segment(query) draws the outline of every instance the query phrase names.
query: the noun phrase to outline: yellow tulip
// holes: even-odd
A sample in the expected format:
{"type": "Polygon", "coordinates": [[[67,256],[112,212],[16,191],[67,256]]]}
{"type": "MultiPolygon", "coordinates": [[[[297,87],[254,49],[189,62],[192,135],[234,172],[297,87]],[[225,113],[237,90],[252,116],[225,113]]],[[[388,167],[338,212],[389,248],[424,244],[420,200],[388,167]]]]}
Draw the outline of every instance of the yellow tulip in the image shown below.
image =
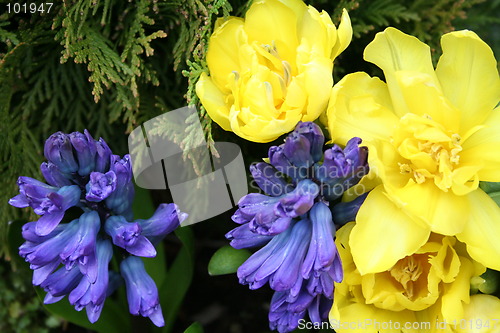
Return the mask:
{"type": "MultiPolygon", "coordinates": [[[[355,223],[351,222],[337,232],[336,244],[343,263],[344,271],[344,281],[335,284],[334,303],[330,313],[330,323],[337,333],[396,333],[473,332],[471,325],[475,326],[482,322],[485,327],[493,328],[496,319],[500,320],[500,299],[487,295],[478,295],[470,296],[470,278],[481,274],[485,271],[485,267],[472,260],[468,255],[463,244],[457,241],[455,237],[445,236],[432,233],[426,243],[414,253],[399,260],[388,270],[376,273],[361,274],[352,257],[349,239],[355,223]]],[[[476,332],[498,332],[500,321],[495,331],[479,330],[476,332]]]]}
{"type": "Polygon", "coordinates": [[[203,73],[196,85],[196,92],[211,118],[226,131],[231,131],[245,139],[256,142],[269,142],[292,130],[299,121],[314,121],[326,108],[333,83],[332,75],[333,61],[351,42],[352,30],[348,14],[344,11],[338,30],[326,12],[319,13],[315,8],[305,5],[301,0],[262,0],[253,3],[246,14],[245,19],[231,17],[225,20],[221,18],[217,20],[215,29],[210,39],[206,58],[210,75],[203,73]]]}
{"type": "Polygon", "coordinates": [[[429,47],[415,38],[390,27],[377,35],[365,50],[364,58],[383,69],[387,83],[361,72],[349,74],[334,86],[327,112],[328,127],[333,141],[344,145],[353,136],[361,137],[369,150],[370,175],[366,177],[371,191],[359,211],[350,241],[354,262],[362,274],[386,271],[403,258],[415,252],[426,243],[431,232],[452,236],[466,244],[469,255],[475,260],[492,269],[500,270],[500,209],[490,197],[478,187],[479,181],[500,182],[500,80],[494,55],[489,46],[471,31],[458,31],[444,35],[441,41],[443,53],[434,71],[429,47]]]}

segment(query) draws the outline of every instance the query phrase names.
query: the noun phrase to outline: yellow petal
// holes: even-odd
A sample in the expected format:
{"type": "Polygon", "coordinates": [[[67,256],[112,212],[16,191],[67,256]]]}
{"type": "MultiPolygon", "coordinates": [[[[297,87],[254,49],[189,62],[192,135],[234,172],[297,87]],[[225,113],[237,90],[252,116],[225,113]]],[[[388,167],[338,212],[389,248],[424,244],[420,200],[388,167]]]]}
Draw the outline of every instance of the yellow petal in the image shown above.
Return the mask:
{"type": "Polygon", "coordinates": [[[343,9],[342,18],[341,16],[341,21],[337,30],[337,39],[335,45],[332,50],[331,57],[332,61],[341,53],[345,50],[350,43],[352,39],[352,34],[353,32],[351,24],[350,18],[346,9],[343,9]]]}
{"type": "Polygon", "coordinates": [[[335,241],[342,263],[344,274],[344,280],[349,281],[349,285],[357,284],[361,284],[361,279],[356,267],[353,261],[349,244],[349,238],[351,231],[355,224],[355,222],[349,222],[341,228],[336,232],[336,237],[335,241]]]}
{"type": "Polygon", "coordinates": [[[428,116],[433,120],[440,124],[453,133],[458,133],[460,122],[460,111],[448,102],[436,85],[435,79],[430,75],[426,73],[403,71],[399,71],[394,74],[409,112],[413,113],[420,116],[428,116]]]}
{"type": "Polygon", "coordinates": [[[465,303],[469,303],[470,297],[469,295],[470,291],[470,280],[473,274],[474,267],[470,260],[462,257],[460,259],[460,268],[457,276],[453,283],[443,285],[442,307],[441,311],[444,319],[448,322],[459,321],[463,318],[464,312],[463,307],[465,303]]]}
{"type": "Polygon", "coordinates": [[[436,70],[444,95],[462,112],[461,121],[462,132],[466,132],[470,128],[482,123],[488,116],[500,100],[500,79],[497,68],[497,62],[490,47],[485,43],[472,31],[458,31],[444,35],[441,40],[443,54],[439,60],[436,70]]]}
{"type": "Polygon", "coordinates": [[[472,258],[489,268],[500,270],[500,243],[497,238],[500,234],[500,208],[483,190],[479,189],[467,195],[470,202],[470,212],[468,216],[468,221],[465,225],[464,229],[461,233],[457,234],[457,238],[462,242],[467,243],[467,251],[472,258]]]}
{"type": "Polygon", "coordinates": [[[301,110],[290,110],[283,113],[283,119],[272,119],[256,114],[251,109],[243,108],[240,110],[233,110],[230,115],[230,125],[233,132],[243,138],[250,141],[263,143],[272,141],[276,139],[280,136],[293,130],[296,125],[300,120],[301,116],[301,110]]]}
{"type": "Polygon", "coordinates": [[[392,111],[392,105],[386,84],[377,78],[372,78],[367,74],[363,72],[357,72],[346,76],[334,86],[327,111],[328,127],[332,140],[341,144],[346,144],[349,139],[356,136],[365,140],[379,139],[389,141],[391,133],[398,122],[398,119],[392,111]]]}
{"type": "Polygon", "coordinates": [[[299,23],[301,20],[301,18],[304,14],[307,9],[307,7],[303,1],[301,0],[279,0],[280,2],[292,10],[295,14],[299,23]]]}
{"type": "Polygon", "coordinates": [[[374,140],[372,141],[362,142],[367,146],[369,151],[368,158],[368,162],[371,172],[375,173],[380,179],[386,188],[401,188],[407,185],[411,178],[411,174],[407,173],[401,172],[401,165],[408,162],[406,159],[402,158],[399,152],[390,142],[382,140],[374,140]]]}
{"type": "MultiPolygon", "coordinates": [[[[210,72],[212,78],[219,89],[224,90],[225,88],[228,75],[234,71],[240,72],[250,64],[240,64],[242,59],[239,55],[239,50],[247,41],[246,35],[243,29],[243,19],[234,17],[230,17],[216,29],[210,38],[206,59],[210,72]]],[[[223,22],[220,18],[217,22],[223,22]]]]}
{"type": "Polygon", "coordinates": [[[475,166],[480,165],[481,169],[477,173],[481,181],[500,182],[500,107],[496,107],[484,123],[484,127],[480,128],[468,138],[464,142],[462,145],[463,150],[460,154],[460,160],[461,164],[475,166]]]}
{"type": "Polygon", "coordinates": [[[358,213],[356,219],[356,225],[352,231],[349,242],[352,251],[352,255],[358,269],[361,274],[374,273],[384,271],[390,268],[400,259],[413,253],[426,243],[430,233],[429,229],[424,227],[417,223],[387,198],[382,186],[378,186],[370,193],[358,213]]]}
{"type": "Polygon", "coordinates": [[[412,182],[403,188],[397,189],[391,189],[390,194],[392,199],[404,210],[410,215],[427,223],[431,231],[446,235],[454,235],[463,231],[469,216],[470,208],[470,203],[466,196],[457,196],[451,191],[445,192],[439,189],[432,181],[428,180],[426,182],[419,184],[412,182]]]}
{"type": "Polygon", "coordinates": [[[306,106],[307,100],[307,96],[305,92],[305,89],[303,81],[303,74],[292,78],[290,83],[287,88],[286,96],[284,101],[280,108],[281,111],[284,111],[293,109],[304,110],[306,106]]]}
{"type": "Polygon", "coordinates": [[[301,48],[308,52],[314,52],[316,55],[330,59],[331,50],[337,39],[336,29],[329,15],[326,15],[326,21],[323,17],[314,7],[309,6],[299,27],[298,38],[301,48]],[[331,35],[333,40],[329,39],[331,35]],[[330,30],[334,30],[331,33],[330,30]]]}
{"type": "Polygon", "coordinates": [[[321,113],[325,111],[329,100],[333,83],[333,79],[331,74],[332,68],[331,61],[327,58],[317,58],[304,66],[303,79],[306,97],[308,95],[308,101],[307,108],[303,116],[302,121],[314,121],[319,117],[321,113]]]}
{"type": "Polygon", "coordinates": [[[334,296],[335,301],[330,314],[330,323],[335,332],[340,333],[351,333],[355,332],[372,333],[423,333],[424,331],[415,328],[405,323],[412,323],[416,321],[415,312],[406,310],[395,312],[387,310],[379,309],[372,305],[358,303],[345,301],[339,297],[336,289],[334,296]],[[405,324],[408,325],[409,328],[405,328],[405,324]]]}
{"type": "Polygon", "coordinates": [[[297,17],[293,9],[288,7],[280,1],[274,0],[267,0],[254,3],[247,12],[245,17],[244,28],[250,42],[256,41],[264,45],[268,45],[272,47],[276,47],[281,59],[290,62],[295,59],[296,49],[298,44],[297,35],[297,17]]]}
{"type": "Polygon", "coordinates": [[[431,257],[429,260],[429,262],[432,266],[433,271],[435,271],[440,280],[446,283],[450,283],[454,281],[461,268],[460,261],[459,257],[453,247],[455,243],[455,238],[447,237],[443,237],[442,241],[442,245],[435,256],[431,257]]]}
{"type": "Polygon", "coordinates": [[[223,93],[219,90],[212,80],[206,73],[202,73],[199,80],[196,84],[196,92],[202,104],[207,111],[210,117],[226,131],[230,131],[231,129],[229,121],[229,109],[225,102],[225,97],[223,93]]]}
{"type": "Polygon", "coordinates": [[[489,295],[478,294],[471,296],[469,304],[465,305],[464,310],[464,316],[463,320],[459,321],[459,325],[457,325],[456,332],[459,333],[500,333],[500,302],[499,298],[489,295]]]}
{"type": "Polygon", "coordinates": [[[430,48],[425,44],[419,41],[416,37],[410,36],[394,28],[387,28],[383,33],[377,33],[375,38],[366,48],[364,52],[364,59],[375,64],[383,70],[391,95],[395,112],[400,116],[409,112],[407,104],[403,97],[395,75],[399,71],[410,71],[429,75],[432,82],[434,82],[434,86],[439,87],[432,63],[430,53],[430,48]]]}

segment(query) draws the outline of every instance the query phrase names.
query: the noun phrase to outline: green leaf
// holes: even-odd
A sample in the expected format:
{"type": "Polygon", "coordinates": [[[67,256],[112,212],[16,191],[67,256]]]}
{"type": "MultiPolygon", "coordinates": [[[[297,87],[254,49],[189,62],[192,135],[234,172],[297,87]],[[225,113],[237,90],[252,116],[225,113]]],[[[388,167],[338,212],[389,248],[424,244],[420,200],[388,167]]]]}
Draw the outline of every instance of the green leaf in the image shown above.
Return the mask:
{"type": "Polygon", "coordinates": [[[485,192],[489,194],[489,193],[496,192],[500,191],[500,182],[480,182],[480,188],[484,190],[485,192]]]}
{"type": "Polygon", "coordinates": [[[28,221],[22,220],[16,220],[9,223],[8,230],[8,243],[7,245],[8,253],[6,253],[7,257],[11,259],[11,264],[14,270],[16,270],[18,266],[24,266],[28,267],[28,264],[19,256],[18,251],[19,247],[24,241],[22,234],[22,226],[28,221]]]}
{"type": "Polygon", "coordinates": [[[166,260],[164,248],[163,243],[160,243],[155,246],[157,253],[156,257],[152,258],[142,258],[144,263],[146,272],[152,277],[155,282],[157,286],[161,286],[163,283],[167,274],[166,260]]]}
{"type": "Polygon", "coordinates": [[[499,207],[500,205],[500,192],[495,192],[491,193],[491,192],[487,194],[495,201],[495,202],[499,207]]]}
{"type": "Polygon", "coordinates": [[[484,279],[484,283],[480,285],[478,289],[483,293],[486,294],[492,294],[497,290],[499,282],[500,282],[499,272],[493,270],[487,269],[487,271],[481,275],[481,279],[482,277],[484,279]]]}
{"type": "Polygon", "coordinates": [[[208,271],[210,275],[221,275],[235,273],[240,265],[245,261],[251,256],[251,252],[247,250],[243,249],[237,250],[228,245],[223,247],[216,251],[210,260],[208,267],[208,271]]]}
{"type": "Polygon", "coordinates": [[[150,191],[135,185],[135,194],[133,203],[132,208],[134,215],[134,219],[147,219],[151,217],[155,211],[155,207],[152,201],[150,191]]]}
{"type": "MultiPolygon", "coordinates": [[[[44,306],[50,313],[61,317],[65,320],[82,327],[101,333],[122,333],[131,332],[131,328],[128,311],[125,307],[121,308],[111,299],[106,299],[102,312],[98,321],[94,324],[90,323],[86,315],[86,311],[76,311],[73,306],[71,306],[66,297],[62,300],[52,304],[44,304],[44,306]]],[[[34,287],[42,303],[45,296],[45,293],[40,287],[34,287]]]]}
{"type": "Polygon", "coordinates": [[[171,332],[177,312],[187,292],[191,283],[193,275],[194,261],[194,239],[192,231],[189,227],[183,227],[178,229],[174,232],[181,241],[183,245],[168,271],[160,290],[160,300],[163,308],[163,312],[165,320],[165,326],[161,332],[167,333],[171,332]]]}
{"type": "Polygon", "coordinates": [[[184,332],[185,333],[203,333],[204,331],[202,325],[197,322],[195,322],[187,328],[184,332]]]}

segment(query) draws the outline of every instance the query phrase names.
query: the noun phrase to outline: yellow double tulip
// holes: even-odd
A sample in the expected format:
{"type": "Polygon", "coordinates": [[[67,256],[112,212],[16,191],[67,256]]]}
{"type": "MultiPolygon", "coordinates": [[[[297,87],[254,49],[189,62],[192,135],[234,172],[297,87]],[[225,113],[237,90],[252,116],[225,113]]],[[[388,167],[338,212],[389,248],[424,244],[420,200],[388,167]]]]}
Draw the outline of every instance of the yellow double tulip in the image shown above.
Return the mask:
{"type": "Polygon", "coordinates": [[[492,50],[472,31],[457,31],[442,36],[443,53],[434,71],[429,47],[415,38],[390,27],[377,35],[365,50],[364,58],[383,69],[387,83],[361,72],[349,74],[334,86],[327,113],[329,130],[334,142],[344,144],[353,136],[361,137],[368,148],[371,174],[360,184],[374,187],[359,210],[350,240],[354,260],[361,274],[385,271],[404,257],[412,254],[425,244],[431,232],[452,236],[466,244],[469,256],[489,268],[500,270],[500,208],[478,185],[480,181],[500,182],[500,80],[492,50]]]}
{"type": "Polygon", "coordinates": [[[299,121],[313,121],[326,109],[333,81],[332,77],[333,61],[347,46],[351,42],[352,32],[349,16],[344,11],[338,31],[327,12],[319,13],[315,8],[305,5],[301,0],[263,0],[253,3],[246,14],[245,19],[234,17],[218,20],[209,42],[207,61],[210,75],[202,74],[196,86],[196,92],[211,118],[225,130],[231,131],[245,139],[256,142],[269,142],[292,130],[299,121]]]}

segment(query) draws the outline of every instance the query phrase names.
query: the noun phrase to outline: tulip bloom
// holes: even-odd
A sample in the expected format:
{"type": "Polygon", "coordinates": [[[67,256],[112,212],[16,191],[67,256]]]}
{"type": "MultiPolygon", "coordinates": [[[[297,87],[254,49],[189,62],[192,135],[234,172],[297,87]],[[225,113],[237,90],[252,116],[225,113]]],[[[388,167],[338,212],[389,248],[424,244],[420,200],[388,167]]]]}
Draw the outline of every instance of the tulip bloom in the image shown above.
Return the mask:
{"type": "Polygon", "coordinates": [[[467,245],[467,251],[473,259],[490,268],[500,271],[500,241],[500,209],[488,195],[478,187],[479,181],[500,182],[500,109],[497,105],[500,100],[500,80],[493,51],[472,31],[458,31],[444,35],[441,41],[443,53],[434,71],[429,47],[418,40],[393,28],[389,28],[377,35],[364,52],[365,59],[379,66],[384,72],[387,83],[361,72],[346,75],[333,89],[330,103],[327,113],[329,130],[333,141],[343,144],[353,136],[359,136],[368,147],[371,173],[360,183],[372,188],[356,217],[356,225],[349,240],[354,261],[361,274],[381,272],[391,268],[399,260],[413,253],[426,243],[431,232],[454,237],[467,245]],[[379,181],[374,183],[372,176],[376,176],[379,181]]]}
{"type": "Polygon", "coordinates": [[[292,130],[299,121],[313,121],[326,109],[329,94],[333,83],[332,73],[334,60],[351,42],[352,32],[349,16],[344,10],[338,31],[327,12],[319,13],[315,8],[305,5],[301,0],[261,0],[252,4],[244,19],[233,17],[218,20],[210,40],[207,55],[207,62],[210,74],[203,73],[196,86],[196,92],[211,118],[225,130],[230,131],[245,139],[256,142],[269,142],[292,130]]]}
{"type": "Polygon", "coordinates": [[[464,332],[460,329],[482,319],[484,324],[489,320],[490,327],[494,325],[500,311],[498,298],[487,295],[478,295],[470,296],[470,278],[482,274],[486,268],[469,257],[462,244],[452,237],[432,233],[426,243],[414,253],[401,259],[392,267],[384,271],[376,273],[361,274],[353,259],[349,239],[352,234],[354,224],[352,221],[337,231],[336,243],[344,268],[344,280],[340,283],[335,283],[334,302],[330,314],[331,324],[338,333],[356,332],[377,333],[410,332],[464,332]],[[342,327],[341,323],[354,323],[355,327],[345,325],[342,327]],[[486,309],[489,304],[492,309],[486,309]]]}

